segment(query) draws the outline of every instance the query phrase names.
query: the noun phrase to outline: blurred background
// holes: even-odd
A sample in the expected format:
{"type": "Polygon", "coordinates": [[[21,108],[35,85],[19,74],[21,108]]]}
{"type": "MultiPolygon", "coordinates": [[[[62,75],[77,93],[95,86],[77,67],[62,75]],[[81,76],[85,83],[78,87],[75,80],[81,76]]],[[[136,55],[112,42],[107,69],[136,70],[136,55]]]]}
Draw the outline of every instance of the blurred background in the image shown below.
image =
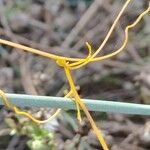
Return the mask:
{"type": "MultiPolygon", "coordinates": [[[[87,57],[87,50],[84,43],[87,41],[91,44],[93,50],[97,49],[103,40],[115,18],[125,2],[125,0],[32,0],[0,0],[0,38],[6,39],[15,42],[55,54],[64,56],[83,57],[87,57]]],[[[111,59],[99,62],[89,64],[81,69],[72,72],[76,85],[80,87],[79,93],[82,98],[101,99],[137,103],[150,104],[150,40],[150,16],[148,15],[129,33],[129,42],[124,51],[118,55],[111,59]]],[[[87,120],[83,115],[83,120],[81,124],[77,123],[75,111],[64,110],[58,118],[44,125],[38,126],[26,118],[16,115],[2,106],[0,106],[0,150],[56,150],[95,150],[99,149],[99,144],[87,120]]],[[[54,62],[4,45],[0,45],[0,88],[6,92],[11,93],[23,93],[36,95],[59,96],[64,96],[63,92],[68,86],[63,71],[54,62]]],[[[150,149],[150,126],[149,117],[141,116],[91,112],[98,126],[101,130],[111,150],[146,150],[150,149]]],[[[104,55],[112,52],[121,46],[124,38],[124,28],[135,20],[141,12],[143,12],[148,6],[148,0],[138,1],[140,0],[133,0],[121,18],[108,42],[100,55],[104,55]]],[[[43,119],[48,117],[56,110],[47,109],[25,108],[26,111],[33,113],[36,118],[43,119]]]]}

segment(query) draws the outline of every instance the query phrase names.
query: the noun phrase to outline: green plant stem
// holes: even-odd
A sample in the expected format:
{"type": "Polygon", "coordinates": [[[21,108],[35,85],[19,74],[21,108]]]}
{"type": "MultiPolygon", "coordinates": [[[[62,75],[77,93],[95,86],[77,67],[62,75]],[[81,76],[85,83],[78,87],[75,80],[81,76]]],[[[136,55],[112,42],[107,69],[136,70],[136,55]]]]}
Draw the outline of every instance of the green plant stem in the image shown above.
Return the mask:
{"type": "MultiPolygon", "coordinates": [[[[17,106],[22,107],[44,107],[55,108],[68,109],[75,110],[76,108],[75,104],[71,99],[67,98],[60,97],[44,96],[25,95],[21,94],[6,94],[7,97],[10,103],[17,106]]],[[[83,101],[87,107],[90,111],[105,112],[118,113],[129,114],[146,115],[150,115],[150,105],[139,104],[129,103],[119,102],[113,101],[97,100],[87,99],[83,99],[83,101]]],[[[0,98],[0,105],[4,105],[3,104],[1,97],[0,98]]]]}

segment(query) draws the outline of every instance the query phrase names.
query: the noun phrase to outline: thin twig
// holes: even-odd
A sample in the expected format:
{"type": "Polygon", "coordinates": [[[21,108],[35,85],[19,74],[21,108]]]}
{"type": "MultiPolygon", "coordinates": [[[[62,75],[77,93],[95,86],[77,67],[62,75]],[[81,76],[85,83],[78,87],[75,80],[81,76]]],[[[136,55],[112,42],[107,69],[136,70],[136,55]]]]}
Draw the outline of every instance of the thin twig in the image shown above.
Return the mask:
{"type": "Polygon", "coordinates": [[[69,47],[70,45],[79,33],[85,26],[87,24],[97,11],[102,2],[102,0],[95,0],[83,15],[80,20],[79,20],[75,26],[71,31],[62,44],[62,47],[69,47]]]}

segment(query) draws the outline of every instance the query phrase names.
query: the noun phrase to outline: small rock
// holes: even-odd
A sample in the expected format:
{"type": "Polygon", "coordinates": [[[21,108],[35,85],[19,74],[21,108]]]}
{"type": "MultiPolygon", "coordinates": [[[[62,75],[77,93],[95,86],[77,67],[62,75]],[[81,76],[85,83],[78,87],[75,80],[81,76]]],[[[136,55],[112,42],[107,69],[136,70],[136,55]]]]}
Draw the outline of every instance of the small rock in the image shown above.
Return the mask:
{"type": "Polygon", "coordinates": [[[4,90],[6,92],[13,92],[13,73],[14,75],[12,68],[6,67],[4,67],[0,69],[0,88],[4,90]]]}
{"type": "Polygon", "coordinates": [[[16,11],[11,17],[9,20],[10,26],[11,27],[13,31],[17,32],[21,32],[22,31],[29,26],[29,16],[26,14],[20,11],[16,11]]]}
{"type": "Polygon", "coordinates": [[[57,17],[55,21],[54,20],[55,27],[60,29],[61,30],[67,30],[67,29],[72,27],[74,25],[75,21],[74,15],[68,10],[64,10],[60,15],[61,16],[57,17]]]}
{"type": "Polygon", "coordinates": [[[144,127],[139,134],[139,137],[143,144],[149,146],[150,146],[150,121],[146,122],[146,123],[144,127]]]}
{"type": "Polygon", "coordinates": [[[28,12],[33,18],[37,19],[41,19],[42,12],[42,8],[41,5],[37,4],[33,4],[29,6],[31,7],[28,8],[28,12]]]}

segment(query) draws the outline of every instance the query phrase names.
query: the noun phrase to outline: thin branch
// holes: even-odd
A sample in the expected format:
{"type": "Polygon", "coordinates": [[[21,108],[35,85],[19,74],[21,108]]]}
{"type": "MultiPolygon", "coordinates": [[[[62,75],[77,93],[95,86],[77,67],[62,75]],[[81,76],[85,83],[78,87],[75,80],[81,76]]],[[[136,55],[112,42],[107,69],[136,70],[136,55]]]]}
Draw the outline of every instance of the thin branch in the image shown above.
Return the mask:
{"type": "Polygon", "coordinates": [[[69,47],[70,45],[79,33],[86,25],[94,15],[97,11],[102,2],[102,0],[95,0],[83,15],[76,25],[75,26],[71,31],[62,44],[62,47],[69,47]]]}

